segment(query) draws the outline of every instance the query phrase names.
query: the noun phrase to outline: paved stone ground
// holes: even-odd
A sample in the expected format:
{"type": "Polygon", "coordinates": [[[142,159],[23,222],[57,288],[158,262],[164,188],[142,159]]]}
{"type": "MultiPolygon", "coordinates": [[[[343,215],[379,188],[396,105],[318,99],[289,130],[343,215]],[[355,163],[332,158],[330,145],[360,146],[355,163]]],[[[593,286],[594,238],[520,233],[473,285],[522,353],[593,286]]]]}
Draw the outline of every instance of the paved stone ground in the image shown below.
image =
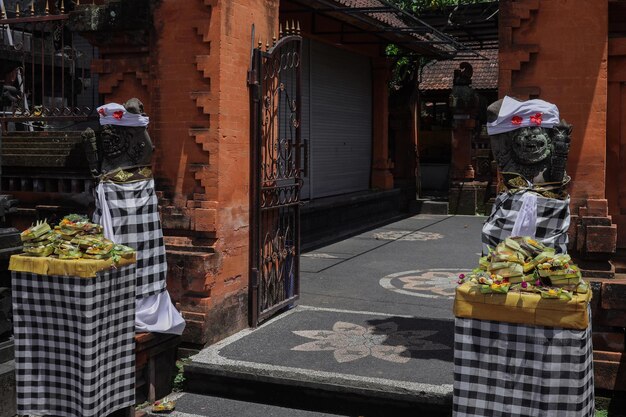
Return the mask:
{"type": "MultiPolygon", "coordinates": [[[[431,409],[445,415],[449,413],[451,403],[453,339],[452,297],[458,274],[476,267],[480,250],[480,231],[484,218],[475,216],[453,216],[417,215],[304,254],[301,259],[301,300],[295,308],[276,317],[257,329],[248,329],[200,352],[185,369],[192,389],[199,392],[229,392],[228,384],[240,385],[251,391],[264,387],[295,394],[323,392],[328,398],[350,396],[356,404],[373,400],[411,404],[411,411],[431,409]]],[[[190,405],[193,397],[182,396],[177,411],[206,416],[190,405]]],[[[374,408],[353,409],[342,409],[342,415],[385,415],[384,411],[364,413],[374,408]]],[[[225,410],[220,416],[248,416],[239,412],[225,410]]],[[[207,403],[219,404],[213,397],[207,403]]]]}
{"type": "Polygon", "coordinates": [[[322,307],[329,307],[357,311],[373,311],[390,314],[398,314],[424,318],[452,318],[451,311],[454,287],[459,273],[474,268],[477,264],[481,246],[480,240],[483,217],[473,216],[451,216],[419,215],[391,224],[302,255],[301,262],[301,304],[322,307]]]}

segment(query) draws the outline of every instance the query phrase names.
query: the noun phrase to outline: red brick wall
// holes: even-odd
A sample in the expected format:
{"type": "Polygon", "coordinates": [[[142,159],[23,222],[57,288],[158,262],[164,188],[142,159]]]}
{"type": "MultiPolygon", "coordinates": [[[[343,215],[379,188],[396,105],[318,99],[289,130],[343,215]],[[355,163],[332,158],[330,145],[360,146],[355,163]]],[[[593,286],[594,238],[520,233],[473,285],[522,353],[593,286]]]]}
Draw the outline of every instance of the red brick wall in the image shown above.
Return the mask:
{"type": "Polygon", "coordinates": [[[607,171],[611,174],[607,176],[606,191],[609,204],[609,213],[614,221],[618,226],[618,247],[626,249],[626,197],[626,172],[623,168],[626,158],[626,153],[623,149],[626,144],[626,123],[625,119],[626,111],[626,37],[609,39],[609,67],[607,131],[607,171]]]}
{"type": "Polygon", "coordinates": [[[278,0],[162,0],[154,13],[155,36],[151,60],[153,120],[153,134],[159,147],[156,167],[160,188],[164,191],[163,208],[164,226],[170,247],[167,258],[171,265],[167,284],[189,324],[183,339],[196,344],[211,343],[247,326],[249,187],[249,94],[246,80],[250,61],[251,27],[255,23],[257,38],[269,39],[278,28],[278,0]]]}
{"type": "Polygon", "coordinates": [[[501,32],[501,44],[504,57],[500,83],[500,95],[512,94],[522,98],[527,98],[534,93],[539,93],[539,98],[555,103],[559,108],[561,116],[574,126],[568,169],[573,181],[570,189],[573,211],[587,199],[604,199],[606,168],[606,140],[608,5],[607,0],[594,1],[592,6],[585,0],[540,1],[532,0],[502,0],[501,8],[517,16],[517,21],[512,18],[503,21],[501,15],[501,26],[511,25],[510,40],[501,32]]]}
{"type": "Polygon", "coordinates": [[[93,70],[100,75],[100,89],[105,101],[124,102],[132,96],[142,100],[151,119],[149,130],[156,147],[153,163],[158,190],[162,196],[160,202],[168,252],[168,290],[188,321],[183,340],[197,345],[211,343],[247,326],[248,256],[249,100],[246,78],[249,65],[251,25],[256,24],[256,34],[265,40],[278,30],[278,0],[161,0],[155,7],[149,45],[135,45],[121,34],[117,42],[100,45],[101,59],[94,61],[93,70]]]}

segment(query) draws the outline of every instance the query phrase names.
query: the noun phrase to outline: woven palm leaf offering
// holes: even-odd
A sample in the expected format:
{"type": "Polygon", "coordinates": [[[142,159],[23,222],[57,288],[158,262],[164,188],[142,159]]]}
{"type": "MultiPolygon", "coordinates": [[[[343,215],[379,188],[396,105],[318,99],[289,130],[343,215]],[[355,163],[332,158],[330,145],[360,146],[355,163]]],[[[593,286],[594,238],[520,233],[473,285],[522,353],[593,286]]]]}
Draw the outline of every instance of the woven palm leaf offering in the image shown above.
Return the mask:
{"type": "Polygon", "coordinates": [[[52,230],[50,226],[45,219],[44,221],[38,221],[33,225],[27,229],[23,231],[20,235],[22,242],[33,241],[44,236],[52,230]]]}
{"type": "Polygon", "coordinates": [[[83,257],[89,259],[108,259],[113,255],[112,251],[114,246],[113,242],[105,238],[103,238],[98,241],[92,241],[92,244],[85,248],[83,257]]]}
{"type": "Polygon", "coordinates": [[[102,226],[90,222],[86,216],[71,214],[64,217],[59,224],[52,229],[46,221],[40,221],[21,233],[25,254],[30,256],[45,257],[50,256],[65,260],[88,259],[112,259],[116,264],[122,258],[129,259],[134,258],[135,250],[127,246],[116,244],[102,235],[102,226]]]}
{"type": "Polygon", "coordinates": [[[459,276],[459,284],[469,283],[477,286],[481,293],[506,293],[510,291],[516,291],[540,293],[542,298],[548,298],[571,300],[574,293],[588,293],[589,287],[582,279],[580,270],[571,260],[570,256],[566,254],[557,254],[554,250],[531,238],[526,237],[508,237],[491,250],[488,255],[480,258],[478,267],[467,275],[463,274],[459,276]]]}
{"type": "Polygon", "coordinates": [[[83,254],[78,246],[73,245],[70,243],[68,243],[65,241],[60,242],[53,252],[58,255],[59,259],[78,259],[82,258],[83,254]]]}
{"type": "Polygon", "coordinates": [[[64,239],[70,241],[77,236],[88,235],[95,235],[97,236],[102,234],[102,226],[90,222],[86,216],[75,214],[71,214],[64,217],[59,224],[55,227],[54,231],[60,235],[64,239]]]}
{"type": "Polygon", "coordinates": [[[54,243],[57,239],[46,220],[38,221],[33,225],[21,233],[20,236],[23,245],[23,249],[25,253],[31,256],[42,257],[48,256],[53,253],[55,247],[54,243]]]}
{"type": "Polygon", "coordinates": [[[119,244],[115,244],[113,247],[112,252],[114,257],[119,257],[127,259],[129,259],[133,257],[136,251],[132,248],[124,245],[119,244]]]}

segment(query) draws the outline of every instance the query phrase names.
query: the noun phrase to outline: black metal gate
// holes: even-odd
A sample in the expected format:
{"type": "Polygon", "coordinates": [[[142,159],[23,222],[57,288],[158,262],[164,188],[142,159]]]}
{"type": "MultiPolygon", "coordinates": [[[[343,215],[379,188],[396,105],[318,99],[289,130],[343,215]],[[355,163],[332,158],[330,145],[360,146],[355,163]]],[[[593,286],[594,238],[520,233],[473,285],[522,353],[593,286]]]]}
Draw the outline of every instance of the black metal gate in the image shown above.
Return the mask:
{"type": "Polygon", "coordinates": [[[267,43],[264,51],[261,43],[253,49],[249,82],[251,93],[251,143],[250,222],[250,323],[255,326],[272,315],[294,303],[299,298],[300,210],[300,191],[302,184],[300,127],[300,80],[302,39],[292,22],[283,37],[282,31],[278,41],[274,40],[271,48],[267,43]]]}

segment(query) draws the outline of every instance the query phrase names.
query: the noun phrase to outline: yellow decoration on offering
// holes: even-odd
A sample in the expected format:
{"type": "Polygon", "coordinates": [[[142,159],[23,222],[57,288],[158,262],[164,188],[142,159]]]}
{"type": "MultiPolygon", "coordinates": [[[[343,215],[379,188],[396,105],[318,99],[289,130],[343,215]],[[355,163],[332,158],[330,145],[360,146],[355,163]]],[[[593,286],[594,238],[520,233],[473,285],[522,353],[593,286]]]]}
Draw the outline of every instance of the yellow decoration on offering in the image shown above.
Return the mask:
{"type": "Polygon", "coordinates": [[[480,285],[467,282],[457,287],[454,305],[454,313],[456,317],[486,320],[495,320],[512,323],[565,328],[583,330],[589,326],[588,305],[592,295],[591,290],[585,294],[571,294],[571,299],[555,298],[544,298],[538,293],[509,291],[505,294],[495,293],[482,293],[480,285]]]}
{"type": "Polygon", "coordinates": [[[40,275],[49,275],[72,276],[83,278],[95,278],[98,272],[113,268],[120,267],[132,264],[136,262],[136,257],[134,253],[133,256],[128,258],[120,258],[117,263],[110,259],[83,259],[67,260],[48,257],[36,257],[20,255],[14,255],[10,257],[9,270],[19,272],[23,272],[32,273],[40,275]]]}

